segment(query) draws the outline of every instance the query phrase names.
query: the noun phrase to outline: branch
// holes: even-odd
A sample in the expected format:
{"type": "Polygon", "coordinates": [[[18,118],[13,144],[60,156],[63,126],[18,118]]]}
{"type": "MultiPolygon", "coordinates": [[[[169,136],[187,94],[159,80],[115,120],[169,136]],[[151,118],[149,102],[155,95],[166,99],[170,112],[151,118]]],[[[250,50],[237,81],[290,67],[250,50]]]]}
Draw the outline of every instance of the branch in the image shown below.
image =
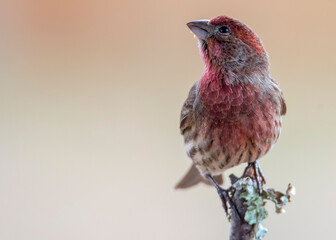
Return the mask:
{"type": "MultiPolygon", "coordinates": [[[[239,197],[243,193],[243,189],[237,190],[237,188],[232,197],[232,202],[236,205],[238,212],[239,210],[239,216],[236,211],[232,211],[231,214],[231,229],[230,240],[254,240],[255,233],[254,232],[254,225],[251,225],[244,220],[241,219],[240,216],[243,218],[245,216],[247,209],[247,205],[244,204],[245,200],[239,197]]],[[[232,174],[230,176],[231,184],[234,186],[238,181],[242,181],[242,179],[238,179],[237,177],[232,174]]]]}
{"type": "Polygon", "coordinates": [[[231,210],[231,227],[230,240],[247,240],[262,239],[267,232],[267,229],[263,227],[262,222],[268,215],[265,208],[266,200],[269,200],[275,203],[275,208],[277,213],[284,213],[284,207],[291,199],[291,198],[295,193],[295,188],[289,183],[286,193],[282,193],[273,189],[263,189],[261,193],[257,190],[257,184],[255,179],[251,176],[238,178],[231,174],[230,176],[232,193],[230,197],[238,212],[231,210]]]}

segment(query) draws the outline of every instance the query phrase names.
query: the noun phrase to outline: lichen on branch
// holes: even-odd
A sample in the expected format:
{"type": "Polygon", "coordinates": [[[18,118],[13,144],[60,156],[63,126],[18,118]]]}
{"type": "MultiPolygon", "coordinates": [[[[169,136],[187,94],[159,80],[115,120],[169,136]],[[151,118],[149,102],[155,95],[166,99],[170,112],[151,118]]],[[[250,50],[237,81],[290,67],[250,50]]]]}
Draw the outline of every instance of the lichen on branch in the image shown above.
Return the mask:
{"type": "Polygon", "coordinates": [[[231,233],[230,240],[246,239],[262,239],[266,234],[268,230],[263,225],[263,220],[267,218],[268,214],[265,206],[268,199],[275,204],[275,211],[278,213],[285,213],[284,206],[291,201],[291,197],[295,194],[295,188],[290,183],[285,193],[269,188],[264,188],[261,192],[257,189],[255,179],[248,177],[237,179],[235,176],[231,175],[232,187],[234,193],[232,196],[232,202],[238,206],[240,216],[243,216],[243,222],[232,210],[231,233]],[[246,222],[250,225],[250,229],[246,226],[246,222]],[[251,238],[252,234],[252,231],[254,236],[251,238]],[[240,229],[246,229],[243,231],[240,229]]]}

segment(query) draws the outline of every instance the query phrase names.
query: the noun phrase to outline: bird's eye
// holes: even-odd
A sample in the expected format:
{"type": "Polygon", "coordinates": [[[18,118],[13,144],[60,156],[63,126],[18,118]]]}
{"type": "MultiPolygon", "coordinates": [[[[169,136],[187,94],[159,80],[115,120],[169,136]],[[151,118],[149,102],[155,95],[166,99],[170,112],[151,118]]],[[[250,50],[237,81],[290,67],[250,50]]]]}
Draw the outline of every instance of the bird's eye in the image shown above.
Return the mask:
{"type": "Polygon", "coordinates": [[[228,27],[224,26],[221,27],[217,30],[221,33],[230,33],[230,29],[228,27]]]}

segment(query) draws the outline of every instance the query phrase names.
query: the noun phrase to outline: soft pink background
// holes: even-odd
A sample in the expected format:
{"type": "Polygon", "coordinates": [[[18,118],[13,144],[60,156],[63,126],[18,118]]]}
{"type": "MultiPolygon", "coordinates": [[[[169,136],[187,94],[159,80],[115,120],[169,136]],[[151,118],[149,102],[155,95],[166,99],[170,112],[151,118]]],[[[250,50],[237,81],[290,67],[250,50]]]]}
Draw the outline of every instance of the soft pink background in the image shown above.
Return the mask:
{"type": "MultiPolygon", "coordinates": [[[[278,240],[287,239],[335,239],[336,197],[335,184],[336,110],[335,79],[336,1],[286,0],[282,1],[264,0],[159,1],[155,0],[134,1],[76,0],[61,1],[27,0],[1,0],[0,5],[0,186],[0,240],[107,239],[158,239],[162,240],[183,239],[227,239],[229,226],[214,189],[201,186],[185,191],[174,191],[173,186],[190,164],[183,148],[183,141],[178,129],[180,108],[192,84],[200,78],[203,67],[197,48],[197,42],[185,25],[188,21],[226,14],[244,21],[255,30],[262,39],[271,59],[271,72],[283,89],[289,110],[283,122],[283,132],[277,145],[261,162],[269,186],[284,190],[290,181],[297,187],[297,195],[287,209],[287,214],[275,215],[273,206],[269,204],[270,217],[263,223],[269,230],[266,239],[278,240]]],[[[244,170],[241,166],[232,170],[239,175],[244,170]]]]}

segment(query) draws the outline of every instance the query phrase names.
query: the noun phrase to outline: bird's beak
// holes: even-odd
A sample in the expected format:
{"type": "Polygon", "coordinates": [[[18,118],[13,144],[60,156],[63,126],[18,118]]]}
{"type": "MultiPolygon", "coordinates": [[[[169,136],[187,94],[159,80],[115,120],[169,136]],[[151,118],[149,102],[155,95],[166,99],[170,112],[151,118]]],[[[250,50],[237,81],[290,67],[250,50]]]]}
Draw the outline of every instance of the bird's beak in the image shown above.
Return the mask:
{"type": "Polygon", "coordinates": [[[196,20],[188,23],[187,24],[187,25],[190,29],[195,35],[195,36],[201,40],[207,41],[207,40],[211,34],[212,26],[211,24],[210,26],[210,21],[208,20],[196,20]]]}

